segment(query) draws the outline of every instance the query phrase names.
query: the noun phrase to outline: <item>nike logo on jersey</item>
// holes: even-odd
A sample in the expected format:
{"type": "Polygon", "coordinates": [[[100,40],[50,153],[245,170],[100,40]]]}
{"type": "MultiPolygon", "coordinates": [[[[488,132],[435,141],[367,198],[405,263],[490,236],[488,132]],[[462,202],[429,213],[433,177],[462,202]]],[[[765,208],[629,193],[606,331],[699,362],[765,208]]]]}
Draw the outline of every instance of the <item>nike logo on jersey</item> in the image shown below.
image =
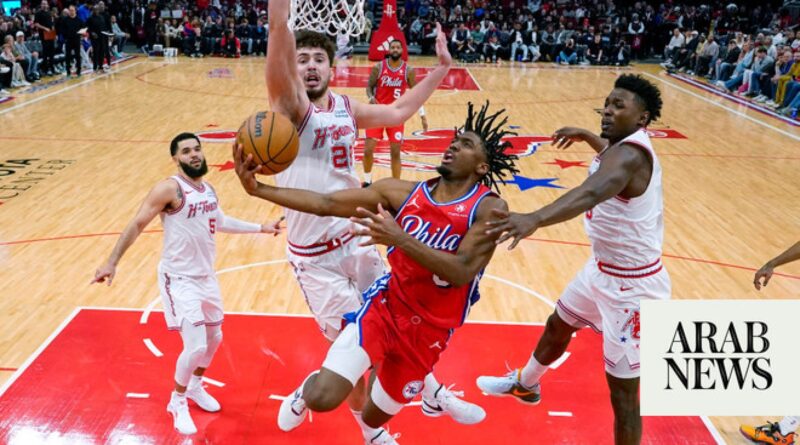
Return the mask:
{"type": "Polygon", "coordinates": [[[619,290],[622,292],[628,291],[633,289],[633,287],[626,287],[620,286],[619,290]]]}

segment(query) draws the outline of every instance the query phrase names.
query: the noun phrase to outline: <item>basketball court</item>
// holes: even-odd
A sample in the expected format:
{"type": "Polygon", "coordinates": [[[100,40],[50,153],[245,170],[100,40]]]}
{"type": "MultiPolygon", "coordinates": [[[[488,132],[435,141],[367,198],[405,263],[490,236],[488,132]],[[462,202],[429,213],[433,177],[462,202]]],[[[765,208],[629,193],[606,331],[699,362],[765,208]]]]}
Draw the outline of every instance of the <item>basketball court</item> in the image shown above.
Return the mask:
{"type": "MultiPolygon", "coordinates": [[[[12,444],[55,443],[189,443],[173,431],[166,407],[180,337],[166,330],[157,297],[156,269],[162,242],[160,223],[154,222],[125,255],[112,287],[89,285],[95,269],[107,258],[118,236],[155,182],[174,173],[167,146],[173,135],[183,131],[202,133],[212,183],[227,214],[251,221],[276,219],[281,210],[245,195],[233,170],[229,144],[244,118],[267,107],[263,58],[223,59],[171,59],[136,57],[114,66],[111,73],[40,84],[0,105],[0,322],[4,327],[0,342],[0,442],[12,444]]],[[[579,126],[599,131],[600,107],[619,73],[641,73],[659,86],[664,98],[663,117],[649,128],[664,171],[665,227],[665,264],[672,278],[674,299],[790,299],[800,294],[800,266],[787,265],[760,294],[751,287],[754,269],[799,240],[800,210],[794,203],[800,193],[800,129],[644,66],[617,69],[508,64],[497,66],[455,64],[444,84],[425,105],[431,129],[423,135],[418,116],[407,121],[403,178],[430,178],[452,131],[465,117],[467,101],[505,106],[517,136],[512,141],[522,172],[501,189],[512,210],[529,211],[547,204],[583,180],[594,152],[580,143],[563,152],[549,146],[549,136],[560,126],[579,126]]],[[[403,444],[450,444],[519,443],[611,444],[612,418],[604,377],[600,337],[587,329],[578,333],[563,361],[543,379],[543,402],[534,408],[482,395],[474,384],[476,376],[523,365],[559,295],[589,256],[588,242],[579,219],[538,231],[513,251],[498,249],[482,283],[482,297],[437,367],[438,378],[487,410],[487,420],[475,426],[460,426],[446,418],[428,419],[413,405],[388,424],[403,444]]],[[[275,421],[280,399],[323,360],[326,347],[284,258],[285,236],[219,234],[217,267],[226,308],[225,340],[207,374],[209,387],[224,407],[218,415],[191,410],[200,431],[190,443],[357,443],[358,432],[345,407],[319,416],[289,435],[279,432],[275,421]]],[[[645,418],[643,444],[745,444],[736,429],[741,422],[763,423],[766,418],[663,418],[645,418]]],[[[362,57],[338,64],[332,88],[364,102],[370,63],[362,57]]],[[[380,146],[374,176],[388,177],[388,147],[380,146]]],[[[431,67],[434,58],[411,58],[411,66],[431,67]]]]}

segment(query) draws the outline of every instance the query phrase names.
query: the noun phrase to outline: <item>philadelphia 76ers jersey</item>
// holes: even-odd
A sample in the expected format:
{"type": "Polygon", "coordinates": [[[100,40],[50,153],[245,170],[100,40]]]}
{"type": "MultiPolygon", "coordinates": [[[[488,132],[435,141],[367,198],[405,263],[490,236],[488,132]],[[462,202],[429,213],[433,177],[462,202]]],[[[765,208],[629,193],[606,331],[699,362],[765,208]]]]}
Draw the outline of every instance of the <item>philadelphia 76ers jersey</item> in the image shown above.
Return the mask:
{"type": "Polygon", "coordinates": [[[392,68],[386,58],[381,63],[381,69],[376,88],[375,98],[377,103],[382,104],[391,104],[405,93],[408,85],[408,66],[403,60],[397,68],[392,68]]]}
{"type": "MultiPolygon", "coordinates": [[[[354,166],[354,147],[358,131],[350,106],[348,97],[329,92],[329,109],[319,109],[312,103],[298,128],[299,140],[298,155],[289,168],[276,175],[277,186],[308,190],[320,193],[329,193],[345,189],[361,187],[354,166]]],[[[308,246],[328,241],[340,235],[351,227],[351,223],[346,219],[334,217],[321,217],[285,208],[289,244],[300,246],[308,246]]]]}
{"type": "MultiPolygon", "coordinates": [[[[593,253],[596,260],[604,264],[610,264],[622,267],[636,268],[654,264],[661,259],[663,240],[663,210],[662,169],[646,130],[641,129],[617,143],[633,145],[647,152],[652,160],[652,173],[648,186],[642,195],[629,199],[618,196],[608,199],[586,212],[584,223],[585,229],[590,239],[593,253]]],[[[601,162],[602,151],[594,159],[589,171],[590,175],[597,171],[601,162]]]]}
{"type": "Polygon", "coordinates": [[[199,187],[180,176],[177,175],[170,177],[176,181],[181,189],[183,197],[179,208],[160,213],[164,231],[164,239],[160,267],[166,273],[195,277],[212,276],[216,273],[214,269],[216,252],[215,243],[215,235],[220,216],[218,198],[213,188],[206,181],[199,187]]]}
{"type": "MultiPolygon", "coordinates": [[[[460,286],[453,286],[416,262],[403,251],[393,247],[389,249],[388,260],[392,270],[388,285],[388,298],[396,298],[403,302],[428,323],[441,328],[454,328],[462,325],[471,307],[479,298],[478,286],[483,270],[468,284],[460,286]]],[[[404,231],[431,248],[452,254],[456,253],[465,235],[475,219],[479,204],[486,196],[496,196],[489,188],[481,184],[477,184],[465,195],[455,200],[444,203],[435,202],[430,193],[441,178],[435,178],[417,185],[398,212],[396,219],[404,231]]]]}

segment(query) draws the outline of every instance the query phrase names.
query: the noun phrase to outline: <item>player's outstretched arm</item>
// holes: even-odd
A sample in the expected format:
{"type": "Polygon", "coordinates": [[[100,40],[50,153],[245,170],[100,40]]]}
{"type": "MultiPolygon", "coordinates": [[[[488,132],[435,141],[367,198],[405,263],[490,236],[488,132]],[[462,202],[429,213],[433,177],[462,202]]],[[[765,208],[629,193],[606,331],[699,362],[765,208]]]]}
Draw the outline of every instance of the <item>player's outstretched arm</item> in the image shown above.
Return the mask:
{"type": "Polygon", "coordinates": [[[271,0],[268,5],[269,17],[269,35],[266,61],[266,81],[270,105],[273,111],[280,113],[288,117],[295,125],[299,125],[302,121],[310,104],[306,92],[297,72],[296,61],[297,56],[294,36],[288,27],[290,0],[271,0]]]}
{"type": "Polygon", "coordinates": [[[441,25],[437,23],[437,31],[436,50],[439,61],[438,66],[423,80],[393,103],[388,105],[365,104],[356,102],[351,102],[357,125],[364,128],[385,127],[391,127],[401,125],[413,115],[425,102],[432,94],[448,73],[452,60],[448,50],[446,38],[441,29],[441,25]]]}
{"type": "Polygon", "coordinates": [[[261,168],[252,161],[252,154],[242,159],[242,147],[234,145],[235,170],[245,191],[252,196],[258,197],[284,207],[321,216],[329,216],[348,217],[356,215],[356,209],[362,207],[375,210],[380,203],[384,208],[397,209],[413,189],[416,183],[394,179],[383,179],[366,188],[348,189],[326,194],[318,193],[306,190],[275,187],[259,182],[255,175],[261,168]]]}
{"type": "Polygon", "coordinates": [[[264,224],[255,223],[241,220],[225,214],[221,209],[218,210],[219,216],[218,227],[220,232],[237,234],[254,233],[269,233],[275,236],[281,234],[284,228],[280,223],[286,218],[282,217],[275,221],[270,221],[264,224]]]}
{"type": "Polygon", "coordinates": [[[598,204],[617,195],[623,191],[632,179],[636,171],[645,166],[649,161],[648,155],[639,148],[622,145],[605,156],[599,169],[591,175],[579,186],[571,190],[552,203],[536,211],[526,214],[503,212],[495,212],[496,219],[488,223],[491,228],[486,232],[492,234],[504,233],[498,240],[498,244],[513,238],[509,250],[514,248],[520,240],[532,234],[539,228],[559,223],[573,218],[584,213],[598,204]]]}
{"type": "Polygon", "coordinates": [[[762,286],[766,287],[774,272],[774,268],[800,259],[800,241],[781,254],[769,261],[757,271],[754,277],[754,285],[757,290],[760,290],[762,286]]]}
{"type": "Polygon", "coordinates": [[[152,220],[171,203],[176,199],[179,189],[176,181],[167,179],[161,182],[154,187],[146,197],[136,215],[129,223],[120,236],[108,260],[96,270],[92,283],[108,281],[106,282],[110,286],[115,275],[117,265],[123,255],[152,220]]]}
{"type": "Polygon", "coordinates": [[[602,151],[610,142],[606,139],[602,138],[588,130],[574,127],[562,127],[554,132],[552,136],[552,143],[556,148],[565,149],[572,145],[575,142],[583,141],[587,143],[598,153],[602,151]]]}
{"type": "Polygon", "coordinates": [[[426,245],[403,230],[390,214],[381,207],[376,214],[359,208],[359,218],[350,218],[364,227],[355,231],[355,235],[370,237],[363,245],[382,244],[400,249],[421,265],[432,272],[440,279],[454,286],[462,286],[472,281],[483,268],[487,265],[493,254],[499,234],[487,234],[484,226],[492,217],[492,211],[507,211],[507,204],[502,199],[491,197],[481,202],[478,208],[475,221],[461,242],[455,254],[439,251],[426,245]]]}

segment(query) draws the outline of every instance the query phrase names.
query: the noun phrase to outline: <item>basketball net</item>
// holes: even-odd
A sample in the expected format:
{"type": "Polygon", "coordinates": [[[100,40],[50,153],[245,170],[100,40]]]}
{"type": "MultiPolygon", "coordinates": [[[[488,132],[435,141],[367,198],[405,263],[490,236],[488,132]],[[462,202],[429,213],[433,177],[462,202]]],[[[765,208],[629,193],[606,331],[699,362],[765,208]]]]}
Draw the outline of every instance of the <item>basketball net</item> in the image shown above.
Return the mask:
{"type": "Polygon", "coordinates": [[[305,29],[333,35],[344,34],[355,37],[360,35],[364,32],[366,24],[364,5],[365,0],[291,0],[290,29],[295,30],[305,29]]]}

